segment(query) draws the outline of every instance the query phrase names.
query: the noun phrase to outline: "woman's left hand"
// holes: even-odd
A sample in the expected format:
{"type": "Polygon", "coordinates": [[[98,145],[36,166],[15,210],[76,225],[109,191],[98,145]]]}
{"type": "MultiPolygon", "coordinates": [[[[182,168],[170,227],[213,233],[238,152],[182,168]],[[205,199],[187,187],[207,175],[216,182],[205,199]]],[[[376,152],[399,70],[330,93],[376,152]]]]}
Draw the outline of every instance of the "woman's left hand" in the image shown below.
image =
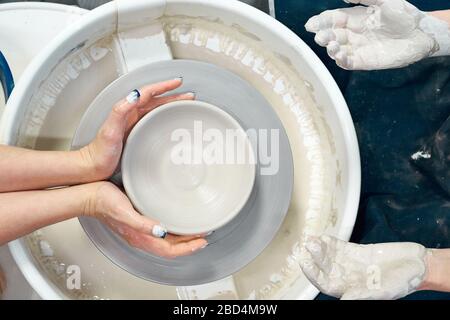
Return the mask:
{"type": "Polygon", "coordinates": [[[97,218],[123,239],[130,245],[139,249],[167,258],[174,258],[192,254],[206,247],[207,242],[204,238],[205,235],[195,235],[181,236],[168,233],[158,222],[140,214],[134,209],[130,201],[124,193],[116,186],[109,182],[98,182],[84,185],[86,200],[84,206],[83,215],[97,218]]]}
{"type": "Polygon", "coordinates": [[[140,97],[136,97],[135,102],[130,96],[120,101],[113,107],[112,111],[98,133],[95,139],[88,145],[79,150],[83,160],[93,171],[94,180],[103,180],[112,176],[119,163],[124,143],[129,133],[136,123],[149,112],[161,105],[171,102],[181,100],[193,100],[196,96],[192,93],[187,93],[163,96],[162,95],[181,86],[182,82],[182,78],[178,78],[171,80],[162,82],[146,86],[140,89],[140,97]]]}

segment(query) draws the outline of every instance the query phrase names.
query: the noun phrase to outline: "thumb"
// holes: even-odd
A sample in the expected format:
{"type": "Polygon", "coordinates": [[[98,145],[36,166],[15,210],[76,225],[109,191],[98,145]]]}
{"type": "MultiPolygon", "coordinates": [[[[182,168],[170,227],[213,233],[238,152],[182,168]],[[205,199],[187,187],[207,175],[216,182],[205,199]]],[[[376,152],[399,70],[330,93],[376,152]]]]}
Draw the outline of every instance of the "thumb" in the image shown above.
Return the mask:
{"type": "Polygon", "coordinates": [[[151,235],[157,238],[165,238],[168,232],[166,228],[161,225],[160,223],[153,220],[140,214],[136,211],[134,211],[130,219],[126,219],[126,221],[121,222],[138,232],[151,235]]]}
{"type": "Polygon", "coordinates": [[[113,108],[106,119],[102,126],[100,130],[106,137],[117,137],[117,133],[120,137],[124,136],[127,129],[128,116],[133,109],[135,105],[128,103],[125,99],[117,103],[113,108]]]}

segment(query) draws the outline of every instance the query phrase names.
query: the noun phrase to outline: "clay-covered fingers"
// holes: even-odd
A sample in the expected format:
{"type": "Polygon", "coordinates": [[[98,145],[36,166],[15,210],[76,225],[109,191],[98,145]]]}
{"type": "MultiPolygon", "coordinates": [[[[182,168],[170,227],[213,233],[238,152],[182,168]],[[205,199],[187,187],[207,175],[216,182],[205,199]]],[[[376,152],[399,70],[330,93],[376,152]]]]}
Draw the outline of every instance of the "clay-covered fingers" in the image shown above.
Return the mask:
{"type": "Polygon", "coordinates": [[[361,6],[356,6],[354,7],[325,11],[309,19],[305,26],[306,30],[310,32],[317,33],[321,31],[339,29],[347,29],[357,33],[362,33],[365,29],[367,19],[372,13],[367,7],[361,6]]]}
{"type": "Polygon", "coordinates": [[[338,28],[339,29],[328,29],[319,31],[315,36],[315,42],[321,46],[326,47],[331,43],[334,42],[341,45],[348,44],[349,40],[354,38],[353,34],[350,30],[338,28]]]}
{"type": "Polygon", "coordinates": [[[326,265],[327,260],[327,256],[326,256],[328,249],[326,246],[326,244],[321,241],[320,238],[316,237],[309,237],[305,243],[305,247],[311,256],[312,259],[317,266],[322,270],[324,269],[328,269],[326,265]]]}
{"type": "Polygon", "coordinates": [[[328,51],[331,58],[335,60],[337,65],[344,69],[348,70],[352,70],[353,68],[352,47],[350,46],[340,46],[338,50],[333,55],[328,51]]]}
{"type": "Polygon", "coordinates": [[[319,237],[310,237],[306,240],[305,247],[310,254],[314,262],[318,268],[326,274],[330,273],[335,263],[338,246],[341,246],[340,240],[326,235],[323,235],[319,237]]]}
{"type": "Polygon", "coordinates": [[[304,247],[301,250],[299,263],[302,270],[307,279],[321,291],[326,293],[328,290],[328,286],[329,280],[327,274],[322,271],[314,260],[310,252],[304,247]]]}
{"type": "Polygon", "coordinates": [[[334,40],[329,41],[326,46],[328,55],[336,61],[337,65],[343,68],[348,70],[352,70],[356,69],[361,66],[362,62],[359,58],[359,54],[362,48],[366,47],[368,43],[368,40],[362,36],[351,31],[346,29],[337,29],[333,31],[333,35],[329,37],[334,40]]]}
{"type": "Polygon", "coordinates": [[[174,244],[191,241],[191,240],[202,239],[206,236],[204,235],[186,235],[180,236],[182,235],[176,235],[168,233],[166,237],[164,239],[168,241],[170,243],[174,244]]]}
{"type": "Polygon", "coordinates": [[[322,30],[330,29],[335,28],[345,28],[347,24],[348,16],[344,9],[337,9],[335,10],[328,10],[324,11],[318,15],[314,16],[309,19],[305,25],[306,31],[316,33],[322,30]]]}

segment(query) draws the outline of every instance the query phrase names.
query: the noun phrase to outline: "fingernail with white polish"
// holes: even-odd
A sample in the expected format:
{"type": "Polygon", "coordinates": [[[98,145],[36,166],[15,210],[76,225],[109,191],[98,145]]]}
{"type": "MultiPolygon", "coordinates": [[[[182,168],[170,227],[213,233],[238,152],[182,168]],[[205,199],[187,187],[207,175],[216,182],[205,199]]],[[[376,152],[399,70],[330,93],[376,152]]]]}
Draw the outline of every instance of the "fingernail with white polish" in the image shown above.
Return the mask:
{"type": "Polygon", "coordinates": [[[163,227],[160,225],[154,225],[152,229],[152,234],[154,237],[161,238],[165,238],[167,234],[167,230],[163,227]]]}
{"type": "Polygon", "coordinates": [[[135,103],[139,100],[140,96],[140,92],[137,90],[132,90],[134,91],[130,92],[126,98],[127,102],[131,104],[131,103],[135,103]]]}
{"type": "Polygon", "coordinates": [[[174,79],[175,80],[180,80],[178,81],[183,82],[183,76],[182,78],[181,76],[174,79]]]}
{"type": "Polygon", "coordinates": [[[196,97],[196,93],[194,92],[188,92],[185,94],[190,95],[194,98],[196,97]]]}

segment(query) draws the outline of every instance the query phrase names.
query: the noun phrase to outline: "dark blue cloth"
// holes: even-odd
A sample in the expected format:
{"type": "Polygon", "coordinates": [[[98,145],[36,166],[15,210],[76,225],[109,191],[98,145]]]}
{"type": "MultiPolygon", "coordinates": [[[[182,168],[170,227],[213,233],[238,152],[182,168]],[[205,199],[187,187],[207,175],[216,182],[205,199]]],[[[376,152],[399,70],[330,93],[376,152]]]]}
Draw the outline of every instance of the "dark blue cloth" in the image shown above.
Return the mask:
{"type": "Polygon", "coordinates": [[[8,64],[5,57],[4,56],[0,50],[0,83],[2,86],[5,98],[5,102],[9,97],[14,87],[14,83],[12,73],[8,64]]]}
{"type": "MultiPolygon", "coordinates": [[[[340,69],[328,56],[325,49],[318,46],[313,39],[313,34],[307,33],[303,26],[309,18],[325,10],[345,7],[349,5],[340,0],[277,0],[275,4],[277,19],[294,31],[312,48],[333,75],[344,95],[355,123],[361,153],[362,177],[362,192],[359,213],[351,241],[361,243],[374,243],[396,241],[411,241],[420,243],[430,248],[450,248],[450,118],[450,72],[450,57],[427,59],[405,68],[400,69],[368,72],[358,71],[351,72],[340,69]],[[410,156],[420,150],[430,153],[431,158],[413,161],[410,156]]],[[[450,9],[450,2],[446,0],[411,0],[412,4],[425,11],[450,9]]],[[[404,299],[450,299],[450,293],[417,292],[404,299]]],[[[321,294],[318,299],[331,298],[321,294]]]]}

